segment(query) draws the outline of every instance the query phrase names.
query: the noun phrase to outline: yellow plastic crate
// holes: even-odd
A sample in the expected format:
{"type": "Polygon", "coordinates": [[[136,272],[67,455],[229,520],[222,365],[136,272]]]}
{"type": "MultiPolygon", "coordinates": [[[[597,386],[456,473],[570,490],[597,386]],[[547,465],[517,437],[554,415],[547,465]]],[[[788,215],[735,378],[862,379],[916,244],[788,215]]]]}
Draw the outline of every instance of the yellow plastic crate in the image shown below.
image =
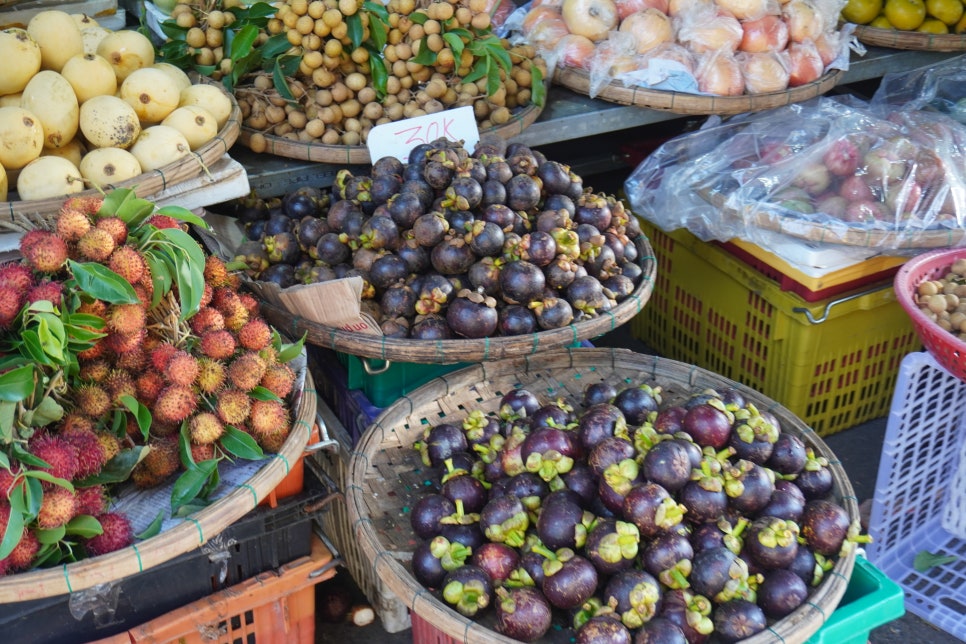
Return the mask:
{"type": "Polygon", "coordinates": [[[921,346],[912,324],[897,301],[890,280],[863,290],[809,303],[712,244],[704,243],[684,229],[667,233],[641,218],[642,229],[649,238],[659,264],[654,289],[648,304],[630,323],[632,334],[664,357],[695,364],[752,387],[788,407],[823,437],[888,413],[901,359],[921,346]]]}

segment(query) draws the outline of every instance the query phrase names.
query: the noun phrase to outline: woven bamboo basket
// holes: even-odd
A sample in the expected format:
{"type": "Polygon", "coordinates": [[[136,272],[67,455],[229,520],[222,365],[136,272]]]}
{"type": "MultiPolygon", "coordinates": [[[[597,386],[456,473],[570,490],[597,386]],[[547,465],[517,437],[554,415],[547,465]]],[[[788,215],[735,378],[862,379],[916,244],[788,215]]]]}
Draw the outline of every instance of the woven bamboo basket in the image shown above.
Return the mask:
{"type": "MultiPolygon", "coordinates": [[[[234,97],[228,94],[232,104],[232,110],[226,123],[214,138],[182,158],[157,169],[118,183],[100,187],[106,191],[116,188],[132,188],[139,197],[149,199],[171,186],[188,179],[200,176],[208,172],[208,167],[225,155],[237,139],[240,131],[241,111],[234,97]]],[[[59,210],[67,197],[96,196],[101,194],[95,187],[75,194],[41,200],[0,202],[0,232],[23,232],[38,228],[49,229],[53,224],[59,210]]]]}
{"type": "Polygon", "coordinates": [[[593,318],[583,320],[564,327],[521,336],[500,336],[478,339],[425,340],[399,339],[347,331],[309,321],[277,304],[263,299],[261,303],[261,313],[271,325],[293,337],[306,336],[307,343],[362,357],[401,362],[453,364],[464,362],[485,361],[536,354],[547,350],[565,347],[602,335],[618,327],[640,312],[652,293],[657,266],[653,251],[647,239],[643,235],[635,240],[643,270],[642,280],[633,293],[614,308],[593,318]]]}
{"type": "Polygon", "coordinates": [[[936,34],[878,28],[865,25],[856,25],[854,32],[856,39],[865,44],[896,49],[945,52],[966,51],[966,34],[936,34]]]}
{"type": "Polygon", "coordinates": [[[177,525],[153,537],[120,550],[55,568],[43,569],[0,577],[0,603],[18,602],[72,593],[139,573],[201,546],[253,509],[275,489],[306,449],[317,411],[317,398],[311,374],[306,369],[304,385],[294,397],[292,407],[294,411],[291,432],[279,452],[266,460],[265,464],[242,485],[177,525]]]}
{"type": "MultiPolygon", "coordinates": [[[[306,142],[263,133],[267,144],[266,153],[287,158],[322,163],[354,165],[355,164],[368,164],[372,162],[367,146],[328,145],[312,141],[306,142]]],[[[481,134],[496,135],[504,139],[509,139],[519,134],[536,120],[542,111],[542,107],[533,104],[513,113],[508,122],[497,127],[482,130],[481,134]]],[[[239,135],[240,144],[251,149],[251,137],[260,131],[243,125],[239,135]]]]}
{"type": "MultiPolygon", "coordinates": [[[[614,80],[599,91],[595,98],[624,105],[638,106],[681,114],[708,115],[730,115],[771,109],[807,100],[826,93],[838,83],[844,74],[842,70],[832,69],[814,82],[782,91],[734,96],[703,95],[626,85],[614,80]]],[[[589,95],[590,79],[588,71],[561,65],[556,68],[553,77],[555,83],[581,94],[589,95]]]]}
{"type": "MultiPolygon", "coordinates": [[[[819,455],[828,458],[834,481],[833,495],[854,521],[858,519],[858,505],[846,473],[822,439],[790,411],[756,391],[699,367],[623,349],[568,349],[535,356],[478,364],[437,378],[386,408],[361,438],[351,459],[346,494],[353,531],[376,574],[418,616],[458,641],[472,643],[514,642],[492,631],[486,617],[478,623],[460,616],[415,580],[408,565],[416,542],[406,511],[424,491],[427,474],[417,451],[411,447],[428,425],[461,421],[471,410],[480,409],[485,413],[497,411],[503,393],[523,386],[546,402],[560,397],[578,408],[585,388],[593,382],[607,381],[619,387],[629,382],[661,385],[665,401],[682,399],[690,392],[707,388],[733,387],[759,408],[769,410],[779,418],[783,431],[798,436],[819,455]]],[[[835,610],[848,584],[855,558],[854,550],[840,559],[804,605],[760,634],[743,641],[755,644],[773,643],[798,644],[807,640],[835,610]]],[[[571,642],[568,631],[551,629],[544,641],[571,642]]]]}
{"type": "Polygon", "coordinates": [[[923,249],[942,248],[960,245],[966,238],[966,229],[937,227],[928,229],[914,229],[899,231],[860,226],[843,221],[829,222],[811,221],[804,217],[794,217],[760,211],[741,213],[724,206],[728,196],[720,192],[699,189],[695,192],[711,204],[721,209],[724,214],[744,221],[746,225],[761,229],[774,231],[811,242],[839,244],[849,246],[904,249],[923,249]]]}

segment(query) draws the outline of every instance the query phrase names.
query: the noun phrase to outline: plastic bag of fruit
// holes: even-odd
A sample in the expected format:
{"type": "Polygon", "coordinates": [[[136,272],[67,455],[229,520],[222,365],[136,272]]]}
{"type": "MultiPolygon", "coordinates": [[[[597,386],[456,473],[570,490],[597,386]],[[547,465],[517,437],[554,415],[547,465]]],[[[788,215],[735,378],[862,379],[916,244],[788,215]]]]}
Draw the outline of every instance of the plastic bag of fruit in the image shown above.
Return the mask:
{"type": "Polygon", "coordinates": [[[936,112],[917,110],[894,110],[885,117],[866,103],[846,98],[820,98],[801,104],[737,118],[672,140],[638,166],[624,185],[633,208],[665,229],[687,227],[703,238],[725,240],[735,237],[755,241],[762,237],[761,231],[782,231],[810,239],[819,234],[821,242],[877,246],[885,250],[900,250],[913,245],[908,241],[921,232],[962,229],[966,213],[966,131],[956,122],[936,112]]]}
{"type": "Polygon", "coordinates": [[[898,106],[902,106],[906,109],[922,109],[938,111],[948,115],[961,123],[966,124],[966,54],[932,65],[905,72],[887,74],[882,78],[878,88],[871,100],[871,105],[887,110],[893,110],[898,106]]]}

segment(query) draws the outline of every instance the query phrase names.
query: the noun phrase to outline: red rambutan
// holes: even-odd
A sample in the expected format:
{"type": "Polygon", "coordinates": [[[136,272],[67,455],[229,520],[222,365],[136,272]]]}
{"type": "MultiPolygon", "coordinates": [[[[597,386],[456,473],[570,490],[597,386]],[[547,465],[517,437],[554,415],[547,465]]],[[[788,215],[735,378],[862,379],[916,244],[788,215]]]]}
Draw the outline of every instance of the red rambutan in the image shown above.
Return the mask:
{"type": "Polygon", "coordinates": [[[121,445],[119,440],[114,434],[107,432],[97,432],[98,440],[104,457],[104,461],[107,462],[116,456],[121,451],[121,445]]]}
{"type": "Polygon", "coordinates": [[[93,430],[77,429],[59,435],[76,448],[78,457],[78,466],[75,478],[82,479],[100,472],[105,462],[104,456],[97,435],[93,430]]]}
{"type": "Polygon", "coordinates": [[[8,286],[0,286],[0,328],[9,328],[17,317],[23,305],[22,292],[14,289],[8,286]]]}
{"type": "Polygon", "coordinates": [[[249,415],[252,401],[246,393],[237,389],[228,389],[221,393],[218,397],[216,404],[216,411],[218,415],[225,423],[236,427],[245,421],[249,415]]]}
{"type": "Polygon", "coordinates": [[[143,488],[156,486],[176,472],[181,466],[177,435],[167,436],[168,437],[152,438],[147,444],[147,453],[132,472],[131,477],[136,486],[143,488]]]}
{"type": "Polygon", "coordinates": [[[109,372],[111,368],[110,362],[104,358],[97,358],[92,360],[84,360],[79,364],[78,378],[85,381],[98,383],[102,382],[109,372]]]}
{"type": "Polygon", "coordinates": [[[191,441],[198,444],[210,444],[215,442],[223,435],[225,430],[222,422],[215,413],[208,412],[201,412],[192,417],[188,425],[190,433],[191,441]]]}
{"type": "Polygon", "coordinates": [[[73,480],[79,471],[80,465],[77,448],[64,437],[57,435],[52,435],[46,432],[38,432],[29,440],[29,450],[31,454],[47,463],[47,467],[40,468],[54,476],[69,481],[73,480]]]}
{"type": "Polygon", "coordinates": [[[178,220],[172,217],[164,215],[154,214],[146,220],[146,224],[151,225],[158,229],[179,228],[180,224],[178,220]]]}
{"type": "Polygon", "coordinates": [[[76,412],[72,412],[65,415],[58,425],[58,431],[62,434],[67,434],[76,431],[95,431],[95,424],[93,420],[76,412]]]}
{"type": "Polygon", "coordinates": [[[76,409],[83,415],[93,418],[98,418],[106,414],[111,408],[111,397],[107,390],[96,383],[83,384],[76,388],[73,394],[76,409]]]}
{"type": "Polygon", "coordinates": [[[211,330],[218,330],[224,328],[224,317],[218,310],[212,307],[202,306],[198,311],[189,321],[192,330],[197,336],[201,336],[205,332],[211,330]]]}
{"type": "Polygon", "coordinates": [[[115,249],[116,244],[113,237],[109,231],[94,226],[77,241],[77,249],[83,258],[97,262],[106,262],[115,249]]]}
{"type": "Polygon", "coordinates": [[[159,372],[164,372],[168,362],[171,358],[179,349],[172,344],[166,342],[158,345],[150,351],[149,358],[154,368],[159,372]]]}
{"type": "Polygon", "coordinates": [[[143,257],[138,250],[131,246],[127,245],[123,245],[116,248],[109,258],[108,266],[111,270],[119,275],[132,285],[137,284],[144,276],[148,271],[147,265],[143,257]]]}
{"type": "Polygon", "coordinates": [[[269,434],[281,428],[289,428],[289,414],[288,409],[282,402],[275,400],[253,400],[248,420],[249,427],[254,434],[259,436],[269,434]]]}
{"type": "Polygon", "coordinates": [[[96,299],[88,301],[82,301],[78,308],[77,312],[96,316],[102,318],[106,316],[108,309],[108,304],[102,300],[96,299]]]}
{"type": "Polygon", "coordinates": [[[58,307],[61,303],[63,287],[60,282],[51,280],[44,280],[33,286],[27,291],[26,298],[27,302],[47,301],[51,302],[58,307]]]}
{"type": "Polygon", "coordinates": [[[138,349],[142,346],[146,334],[146,330],[142,328],[141,330],[131,333],[122,333],[114,332],[109,334],[105,339],[107,342],[107,348],[117,354],[129,353],[138,349]]]}
{"type": "Polygon", "coordinates": [[[230,274],[222,260],[216,256],[207,255],[203,273],[205,281],[210,284],[215,288],[229,286],[231,283],[230,274]]]}
{"type": "Polygon", "coordinates": [[[187,387],[193,385],[199,373],[200,369],[197,359],[186,351],[177,351],[169,359],[164,371],[165,378],[171,383],[187,387]]]}
{"type": "Polygon", "coordinates": [[[197,406],[197,395],[188,387],[177,385],[170,385],[160,392],[154,404],[153,411],[155,419],[162,423],[180,423],[194,412],[197,406]]]}
{"type": "Polygon", "coordinates": [[[214,444],[204,444],[204,445],[192,443],[189,446],[192,459],[195,463],[197,463],[214,458],[215,454],[215,448],[214,444]]]}
{"type": "Polygon", "coordinates": [[[128,230],[127,225],[120,217],[110,216],[96,219],[95,228],[108,232],[114,241],[116,247],[120,246],[125,243],[128,235],[128,230]]]}
{"type": "Polygon", "coordinates": [[[12,462],[9,469],[0,467],[0,506],[7,500],[10,492],[22,470],[18,463],[12,462]]]}
{"type": "Polygon", "coordinates": [[[287,364],[282,363],[273,365],[267,368],[266,372],[261,381],[260,385],[272,392],[280,398],[285,399],[291,392],[294,386],[296,376],[294,372],[287,364]]]}
{"type": "Polygon", "coordinates": [[[103,198],[99,196],[74,196],[68,198],[62,206],[62,210],[70,209],[77,210],[91,217],[97,214],[100,209],[103,205],[103,198]]]}
{"type": "Polygon", "coordinates": [[[66,242],[54,233],[42,230],[42,234],[34,236],[25,236],[21,238],[20,251],[29,266],[36,271],[44,273],[53,273],[61,269],[68,259],[68,250],[66,242]]]}
{"type": "Polygon", "coordinates": [[[109,328],[117,333],[124,334],[132,334],[144,329],[146,322],[146,312],[143,306],[139,304],[114,304],[108,311],[106,320],[109,328]]]}
{"type": "Polygon", "coordinates": [[[210,284],[205,283],[203,289],[202,296],[200,302],[200,307],[209,306],[212,300],[213,290],[210,284]]]}
{"type": "Polygon", "coordinates": [[[236,341],[234,335],[229,331],[225,329],[214,329],[204,332],[201,336],[199,346],[200,350],[203,355],[213,359],[220,360],[228,359],[235,353],[236,347],[236,341]]]}
{"type": "Polygon", "coordinates": [[[156,400],[161,391],[166,384],[161,374],[156,371],[150,370],[141,373],[135,381],[137,393],[137,399],[143,404],[150,407],[156,400]]]}
{"type": "Polygon", "coordinates": [[[51,529],[65,525],[77,515],[77,499],[74,492],[63,487],[55,486],[44,491],[37,519],[38,526],[44,529],[51,529]]]}
{"type": "Polygon", "coordinates": [[[207,394],[212,394],[218,391],[223,387],[226,376],[226,369],[224,363],[208,358],[199,358],[199,365],[200,369],[196,384],[201,392],[207,394]]]}
{"type": "Polygon", "coordinates": [[[21,571],[29,569],[33,563],[39,550],[40,546],[39,540],[35,533],[26,527],[20,541],[9,554],[8,559],[11,571],[21,571]]]}
{"type": "Polygon", "coordinates": [[[103,382],[103,387],[110,397],[112,406],[119,406],[121,397],[126,396],[136,397],[137,391],[135,380],[132,374],[126,370],[122,369],[112,369],[103,382]]]}
{"type": "Polygon", "coordinates": [[[20,263],[8,263],[0,266],[0,287],[8,286],[19,292],[26,292],[33,284],[34,278],[31,270],[27,265],[20,263]]]}
{"type": "Polygon", "coordinates": [[[238,335],[239,343],[246,349],[254,351],[258,351],[270,345],[272,341],[272,329],[264,320],[257,318],[248,320],[239,330],[238,335]]]}
{"type": "Polygon", "coordinates": [[[84,488],[80,488],[76,489],[76,493],[78,508],[78,514],[95,516],[106,511],[108,504],[108,498],[105,490],[102,485],[95,485],[84,488]]]}
{"type": "Polygon", "coordinates": [[[79,210],[65,206],[61,209],[55,224],[57,234],[68,243],[76,243],[91,227],[91,221],[87,214],[79,210]]]}
{"type": "Polygon", "coordinates": [[[115,355],[115,366],[119,368],[127,370],[131,372],[138,372],[142,371],[147,363],[147,358],[143,343],[142,345],[131,351],[115,355]]]}
{"type": "Polygon", "coordinates": [[[99,535],[87,539],[84,545],[87,554],[92,557],[116,551],[131,545],[134,541],[134,536],[132,526],[126,515],[116,512],[108,512],[95,517],[101,525],[103,532],[99,535]]]}
{"type": "Polygon", "coordinates": [[[264,360],[256,353],[252,352],[242,353],[229,364],[228,371],[228,377],[234,386],[243,391],[249,391],[258,385],[263,377],[267,367],[264,360]]]}

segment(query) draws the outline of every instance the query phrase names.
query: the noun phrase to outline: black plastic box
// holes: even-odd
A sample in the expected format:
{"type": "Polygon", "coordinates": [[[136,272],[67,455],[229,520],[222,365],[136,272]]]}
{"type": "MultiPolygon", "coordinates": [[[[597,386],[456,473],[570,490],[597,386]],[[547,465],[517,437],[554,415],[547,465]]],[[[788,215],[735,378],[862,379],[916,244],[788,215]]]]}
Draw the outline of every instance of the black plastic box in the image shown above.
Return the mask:
{"type": "Polygon", "coordinates": [[[23,602],[0,604],[0,628],[4,642],[32,644],[74,644],[108,637],[125,631],[216,592],[237,584],[256,575],[310,554],[315,506],[326,494],[307,491],[282,501],[275,509],[258,507],[198,548],[145,571],[107,584],[71,594],[23,602]]]}

